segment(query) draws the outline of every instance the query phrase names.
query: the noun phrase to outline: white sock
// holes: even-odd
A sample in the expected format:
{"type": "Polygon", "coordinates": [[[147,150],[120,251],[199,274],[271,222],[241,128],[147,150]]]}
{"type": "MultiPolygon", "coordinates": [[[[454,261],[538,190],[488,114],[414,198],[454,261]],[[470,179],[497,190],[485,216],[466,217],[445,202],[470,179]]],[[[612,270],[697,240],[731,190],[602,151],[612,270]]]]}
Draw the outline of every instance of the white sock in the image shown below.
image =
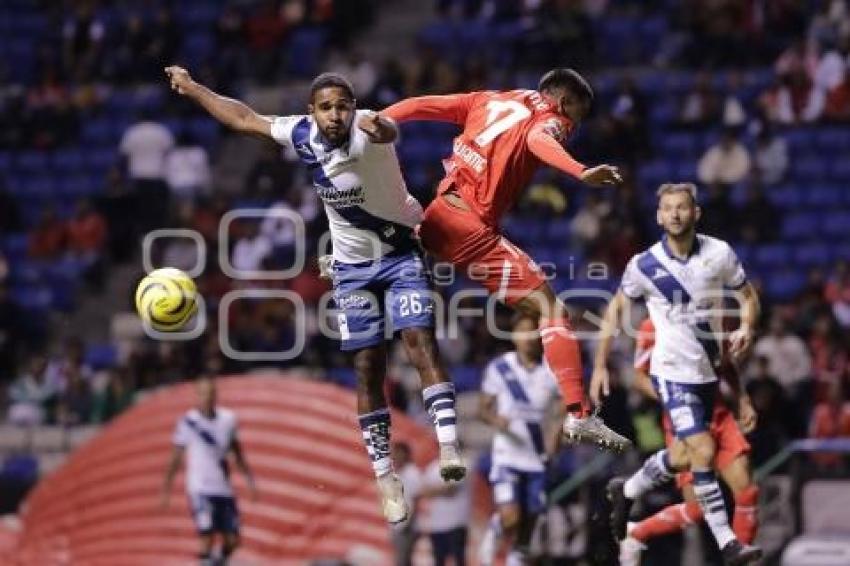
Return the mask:
{"type": "Polygon", "coordinates": [[[457,430],[456,423],[457,419],[455,405],[455,391],[454,384],[450,382],[436,383],[422,390],[424,404],[432,418],[439,443],[444,444],[453,444],[457,442],[457,430]]]}
{"type": "Polygon", "coordinates": [[[624,495],[628,498],[634,500],[653,489],[661,486],[673,479],[673,472],[670,465],[668,455],[666,450],[661,450],[651,456],[645,461],[643,466],[628,479],[624,485],[624,495]]]}
{"type": "Polygon", "coordinates": [[[737,539],[729,525],[727,511],[721,490],[716,478],[715,473],[711,470],[698,470],[693,471],[694,480],[693,489],[703,512],[704,518],[718,544],[719,548],[723,548],[731,541],[737,539]]]}

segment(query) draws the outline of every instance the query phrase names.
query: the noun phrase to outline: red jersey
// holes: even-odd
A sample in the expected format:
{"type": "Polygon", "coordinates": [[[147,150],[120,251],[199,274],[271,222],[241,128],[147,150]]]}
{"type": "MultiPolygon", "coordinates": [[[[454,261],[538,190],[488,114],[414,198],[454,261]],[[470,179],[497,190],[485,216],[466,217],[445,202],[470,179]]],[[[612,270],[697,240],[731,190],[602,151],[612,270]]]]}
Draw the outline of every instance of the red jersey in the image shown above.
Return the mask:
{"type": "Polygon", "coordinates": [[[557,113],[549,100],[537,91],[531,90],[490,91],[444,96],[432,96],[409,99],[391,106],[381,113],[399,122],[418,119],[446,121],[460,125],[464,131],[454,139],[452,155],[445,162],[447,174],[438,191],[443,192],[453,185],[484,222],[496,226],[499,220],[517,201],[520,193],[530,180],[542,159],[576,176],[582,172],[584,166],[570,158],[562,148],[554,149],[546,143],[563,143],[572,128],[571,120],[557,113]],[[558,150],[564,155],[555,156],[561,161],[554,162],[547,157],[558,150]]]}

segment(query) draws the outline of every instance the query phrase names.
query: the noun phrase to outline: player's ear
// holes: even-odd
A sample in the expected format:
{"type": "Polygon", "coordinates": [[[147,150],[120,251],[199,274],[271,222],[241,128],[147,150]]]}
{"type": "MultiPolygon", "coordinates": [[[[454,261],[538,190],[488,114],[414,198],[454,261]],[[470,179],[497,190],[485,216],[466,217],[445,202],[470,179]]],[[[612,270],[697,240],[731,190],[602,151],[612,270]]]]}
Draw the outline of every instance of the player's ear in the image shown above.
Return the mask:
{"type": "Polygon", "coordinates": [[[309,102],[307,106],[307,112],[310,116],[311,115],[315,112],[314,111],[315,108],[312,102],[309,102]]]}
{"type": "Polygon", "coordinates": [[[658,226],[662,226],[663,228],[663,224],[660,207],[656,212],[656,221],[658,226]]]}
{"type": "Polygon", "coordinates": [[[701,207],[697,205],[695,208],[695,223],[699,221],[701,219],[702,211],[701,207]]]}

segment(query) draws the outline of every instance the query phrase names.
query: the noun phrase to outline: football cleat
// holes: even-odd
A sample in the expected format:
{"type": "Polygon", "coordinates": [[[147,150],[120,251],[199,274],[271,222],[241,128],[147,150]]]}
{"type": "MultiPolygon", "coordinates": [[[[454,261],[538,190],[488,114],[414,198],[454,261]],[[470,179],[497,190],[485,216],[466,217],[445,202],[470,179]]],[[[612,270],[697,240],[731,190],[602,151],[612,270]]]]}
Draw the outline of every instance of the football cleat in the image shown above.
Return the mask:
{"type": "Polygon", "coordinates": [[[406,520],[410,513],[409,506],[404,496],[404,488],[402,483],[395,473],[390,472],[378,478],[377,481],[378,488],[381,498],[383,514],[388,522],[392,524],[400,523],[406,520]]]}
{"type": "Polygon", "coordinates": [[[571,444],[584,443],[596,445],[601,448],[617,452],[623,452],[632,446],[632,442],[628,439],[612,430],[595,414],[580,418],[568,413],[563,424],[563,433],[566,440],[571,444]]]}
{"type": "Polygon", "coordinates": [[[459,448],[456,443],[440,443],[440,450],[439,461],[440,475],[444,481],[460,481],[466,476],[466,466],[461,456],[459,448]]]}

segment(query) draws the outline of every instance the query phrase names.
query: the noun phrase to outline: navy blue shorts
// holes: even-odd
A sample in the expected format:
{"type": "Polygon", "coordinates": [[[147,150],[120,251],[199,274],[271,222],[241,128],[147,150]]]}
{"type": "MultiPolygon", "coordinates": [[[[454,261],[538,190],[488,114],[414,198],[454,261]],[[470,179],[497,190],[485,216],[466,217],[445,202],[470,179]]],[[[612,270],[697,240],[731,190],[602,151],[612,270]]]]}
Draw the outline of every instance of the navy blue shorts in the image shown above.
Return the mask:
{"type": "Polygon", "coordinates": [[[546,503],[546,489],[545,475],[544,471],[536,472],[524,471],[506,467],[496,467],[491,472],[490,477],[493,489],[494,504],[499,505],[516,504],[528,514],[536,515],[544,511],[546,503]]]}
{"type": "Polygon", "coordinates": [[[683,439],[702,432],[709,432],[714,410],[715,401],[718,394],[718,382],[695,384],[674,382],[652,376],[652,381],[672,424],[673,430],[678,439],[683,439]]]}
{"type": "Polygon", "coordinates": [[[215,532],[239,534],[239,512],[234,498],[225,496],[214,496],[199,494],[190,494],[189,498],[191,511],[197,530],[200,534],[205,535],[215,532]]]}
{"type": "Polygon", "coordinates": [[[353,264],[334,262],[334,298],[343,351],[351,351],[373,346],[392,338],[396,331],[415,327],[434,328],[434,303],[429,274],[420,255],[414,251],[402,254],[386,256],[376,261],[353,264]]]}

